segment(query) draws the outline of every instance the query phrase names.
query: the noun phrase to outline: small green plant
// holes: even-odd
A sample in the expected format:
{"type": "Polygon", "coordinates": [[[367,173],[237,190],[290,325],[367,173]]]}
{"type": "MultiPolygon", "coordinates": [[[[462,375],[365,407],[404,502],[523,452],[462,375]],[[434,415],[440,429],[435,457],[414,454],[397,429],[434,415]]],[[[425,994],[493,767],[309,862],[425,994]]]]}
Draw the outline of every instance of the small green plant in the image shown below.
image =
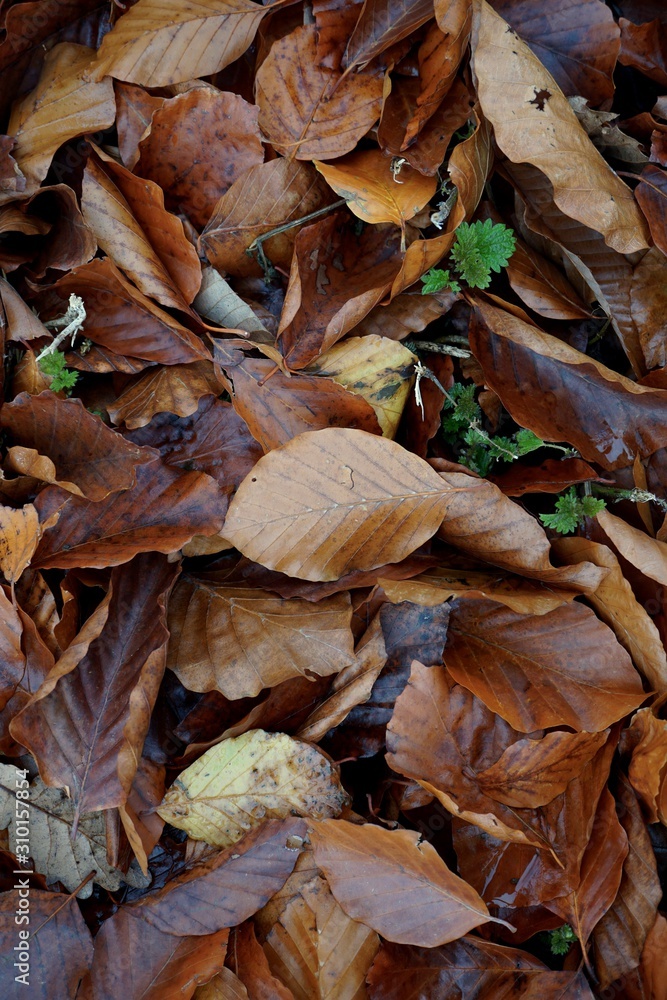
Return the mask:
{"type": "Polygon", "coordinates": [[[494,461],[511,462],[541,447],[560,447],[556,445],[548,445],[530,430],[522,428],[510,437],[491,436],[482,427],[482,411],[475,398],[476,387],[472,382],[468,385],[456,383],[448,392],[443,409],[442,428],[446,440],[458,453],[458,460],[469,468],[483,476],[487,474],[494,461]]]}
{"type": "Polygon", "coordinates": [[[565,924],[560,927],[554,929],[548,932],[549,940],[549,944],[552,954],[560,956],[566,955],[569,951],[571,946],[577,939],[576,934],[569,925],[565,924]]]}
{"type": "Polygon", "coordinates": [[[568,534],[573,532],[579,527],[583,526],[585,517],[594,517],[606,507],[605,501],[589,495],[578,497],[575,487],[571,487],[568,491],[557,499],[554,514],[540,514],[540,519],[544,525],[562,534],[568,534]]]}
{"type": "Polygon", "coordinates": [[[65,391],[67,395],[70,395],[72,389],[76,383],[79,377],[79,373],[66,367],[64,353],[56,350],[51,353],[43,355],[39,360],[39,366],[42,372],[52,378],[50,387],[53,392],[65,391]]]}
{"type": "MultiPolygon", "coordinates": [[[[470,224],[464,222],[459,225],[456,231],[456,238],[450,253],[455,270],[468,287],[485,289],[490,285],[492,271],[499,272],[507,265],[516,247],[516,240],[511,229],[502,224],[494,224],[491,219],[470,224]]],[[[431,268],[421,279],[424,284],[421,294],[428,294],[448,288],[455,292],[460,291],[460,283],[451,277],[449,270],[431,268]]]]}

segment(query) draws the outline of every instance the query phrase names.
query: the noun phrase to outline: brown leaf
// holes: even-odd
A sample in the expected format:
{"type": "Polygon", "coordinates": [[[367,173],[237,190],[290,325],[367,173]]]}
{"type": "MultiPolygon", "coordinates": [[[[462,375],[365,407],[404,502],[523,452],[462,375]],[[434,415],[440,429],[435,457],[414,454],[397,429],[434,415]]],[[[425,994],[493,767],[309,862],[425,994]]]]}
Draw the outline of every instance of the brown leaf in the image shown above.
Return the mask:
{"type": "Polygon", "coordinates": [[[664,33],[664,25],[658,17],[648,21],[648,15],[645,23],[636,24],[624,17],[619,18],[619,25],[621,32],[621,50],[618,58],[621,65],[634,67],[642,73],[663,86],[667,83],[667,49],[664,33]]]}
{"type": "Polygon", "coordinates": [[[652,537],[607,510],[603,510],[597,517],[599,525],[620,555],[639,570],[643,575],[664,585],[667,584],[667,543],[652,537]]]}
{"type": "Polygon", "coordinates": [[[243,357],[239,352],[224,348],[224,342],[215,341],[215,360],[223,367],[228,377],[232,403],[237,413],[245,422],[250,432],[266,452],[285,444],[293,438],[307,431],[333,427],[350,427],[373,434],[381,432],[373,407],[362,396],[348,390],[331,379],[298,373],[290,377],[278,371],[270,360],[243,357]]]}
{"type": "Polygon", "coordinates": [[[201,229],[206,225],[219,199],[235,181],[263,162],[264,154],[257,123],[258,109],[236,94],[221,92],[211,87],[198,87],[165,101],[153,114],[150,130],[139,144],[140,156],[134,171],[141,177],[149,178],[163,189],[168,207],[186,214],[196,228],[201,229]],[[220,160],[220,148],[225,150],[224,161],[220,160]]]}
{"type": "Polygon", "coordinates": [[[619,819],[628,837],[629,851],[624,863],[620,887],[614,903],[596,926],[593,935],[595,967],[600,989],[605,990],[610,983],[631,971],[639,965],[646,938],[654,924],[662,892],[657,874],[656,862],[650,839],[633,790],[624,776],[620,773],[618,791],[619,819]]]}
{"type": "Polygon", "coordinates": [[[409,601],[430,607],[435,606],[452,597],[468,596],[477,597],[483,596],[499,602],[519,613],[542,614],[572,600],[575,595],[572,591],[492,571],[468,571],[437,566],[407,580],[394,580],[379,576],[378,581],[390,602],[409,601]]]}
{"type": "MultiPolygon", "coordinates": [[[[299,892],[289,903],[268,935],[263,948],[271,970],[290,990],[284,994],[296,1000],[326,1000],[334,996],[339,1000],[355,1000],[363,995],[365,976],[379,946],[377,934],[366,926],[350,918],[338,904],[324,879],[317,876],[302,887],[299,892]]],[[[271,995],[280,998],[284,995],[277,993],[271,995]]]]}
{"type": "Polygon", "coordinates": [[[580,319],[590,317],[591,311],[559,269],[547,258],[541,255],[517,238],[515,250],[507,267],[507,275],[513,289],[526,305],[535,312],[550,319],[580,319]]]}
{"type": "MultiPolygon", "coordinates": [[[[109,259],[96,259],[88,264],[75,268],[51,287],[65,303],[71,294],[77,294],[83,299],[86,310],[85,336],[114,352],[165,364],[181,364],[211,358],[202,340],[160,308],[127,281],[109,259]]],[[[59,305],[58,315],[64,311],[59,305]]]]}
{"type": "Polygon", "coordinates": [[[325,676],[337,673],[354,663],[353,640],[350,629],[351,607],[348,595],[334,595],[315,604],[297,598],[285,600],[265,591],[228,583],[212,574],[197,578],[185,577],[178,585],[170,602],[169,623],[171,638],[169,649],[169,666],[190,691],[218,690],[229,699],[252,697],[262,690],[295,676],[325,676]]]}
{"type": "Polygon", "coordinates": [[[90,933],[74,896],[31,888],[29,914],[31,928],[16,924],[17,889],[0,894],[0,946],[5,956],[16,955],[17,965],[3,974],[10,990],[16,976],[26,977],[17,981],[28,986],[36,1000],[69,1000],[77,991],[80,980],[89,969],[93,956],[93,943],[90,933]],[[26,945],[22,950],[14,951],[22,945],[26,945]],[[29,939],[24,936],[29,931],[29,939]]]}
{"type": "Polygon", "coordinates": [[[575,564],[584,559],[608,569],[608,573],[600,582],[596,590],[586,597],[603,621],[613,629],[619,641],[632,657],[634,664],[653,690],[661,693],[667,690],[667,657],[658,629],[644,608],[637,600],[629,583],[625,578],[618,560],[608,547],[581,537],[556,539],[553,544],[555,552],[560,560],[575,564]]]}
{"type": "Polygon", "coordinates": [[[487,1000],[520,997],[548,1000],[594,1000],[582,972],[552,972],[531,954],[484,940],[478,937],[466,936],[459,940],[437,948],[418,948],[383,942],[367,978],[370,1000],[403,1000],[412,993],[424,1000],[438,1000],[446,997],[465,996],[465,1000],[487,1000]]]}
{"type": "Polygon", "coordinates": [[[613,904],[621,881],[623,865],[628,853],[628,838],[616,814],[616,804],[609,790],[605,787],[601,796],[591,838],[582,859],[581,876],[578,887],[568,896],[551,900],[547,903],[548,908],[563,918],[577,934],[584,952],[589,938],[595,926],[613,904]]]}
{"type": "Polygon", "coordinates": [[[326,876],[333,894],[348,916],[367,924],[389,941],[431,947],[454,940],[473,928],[492,920],[483,901],[473,889],[450,871],[429,842],[420,842],[420,834],[406,830],[388,830],[369,824],[358,826],[343,820],[325,820],[309,825],[315,860],[326,876]]]}
{"type": "Polygon", "coordinates": [[[640,709],[632,718],[630,732],[635,742],[628,771],[628,778],[644,807],[649,823],[661,822],[667,826],[667,722],[656,717],[652,709],[640,709]]]}
{"type": "Polygon", "coordinates": [[[454,491],[428,465],[390,440],[353,430],[334,428],[302,434],[264,456],[236,492],[225,523],[224,536],[249,558],[269,568],[308,580],[333,580],[354,569],[368,569],[402,559],[435,533],[454,491]]]}
{"type": "Polygon", "coordinates": [[[363,71],[343,76],[338,72],[321,66],[317,57],[316,29],[314,25],[302,25],[274,43],[256,75],[256,99],[260,109],[259,123],[263,133],[279,153],[297,159],[329,159],[349,152],[378,119],[382,95],[382,80],[380,76],[363,71]]]}
{"type": "Polygon", "coordinates": [[[181,417],[188,417],[197,411],[202,397],[209,395],[219,396],[223,386],[214,365],[206,361],[198,361],[188,365],[176,365],[152,369],[122,392],[115,402],[107,406],[107,411],[114,424],[124,424],[129,430],[144,427],[157,414],[164,413],[175,414],[181,417]]]}
{"type": "Polygon", "coordinates": [[[188,471],[195,470],[205,473],[217,481],[225,492],[231,492],[250,472],[262,454],[260,446],[251,436],[246,425],[229,404],[209,396],[201,400],[197,411],[189,417],[178,419],[168,414],[158,414],[148,426],[129,432],[125,436],[136,443],[156,448],[166,464],[188,471]]]}
{"type": "MultiPolygon", "coordinates": [[[[41,476],[25,467],[19,467],[17,471],[43,478],[73,493],[94,501],[104,500],[109,494],[131,488],[136,482],[136,465],[154,460],[154,454],[138,448],[107,427],[100,418],[86,410],[80,399],[62,399],[49,390],[34,396],[22,392],[10,403],[4,405],[0,417],[0,425],[11,435],[11,441],[26,451],[31,450],[46,458],[53,469],[51,477],[41,476]]],[[[18,457],[14,454],[13,463],[16,469],[18,457]]]]}
{"type": "Polygon", "coordinates": [[[545,8],[536,18],[534,5],[528,0],[492,0],[492,6],[528,44],[539,60],[553,76],[566,96],[584,95],[595,108],[614,95],[613,73],[620,46],[620,32],[610,9],[593,0],[564,0],[553,7],[545,8]]]}
{"type": "Polygon", "coordinates": [[[409,35],[433,16],[433,5],[427,0],[417,0],[411,3],[404,0],[369,0],[365,4],[347,45],[343,62],[348,72],[352,69],[366,65],[369,61],[392,45],[409,35]]]}
{"type": "Polygon", "coordinates": [[[356,653],[356,661],[342,670],[334,680],[327,695],[309,715],[296,734],[299,738],[314,742],[322,738],[328,731],[341,723],[355,707],[366,702],[370,696],[374,684],[386,662],[387,656],[381,625],[380,617],[376,615],[357,646],[356,653]]]}
{"type": "Polygon", "coordinates": [[[557,795],[561,793],[572,779],[606,742],[608,732],[592,733],[583,732],[572,734],[560,731],[548,733],[539,740],[522,739],[508,747],[494,764],[477,774],[477,780],[484,792],[492,798],[509,806],[521,808],[536,808],[549,803],[557,795]]]}
{"type": "Polygon", "coordinates": [[[602,234],[608,245],[622,253],[630,253],[647,247],[647,227],[629,189],[609,168],[587,136],[555,80],[529,48],[485,0],[475,0],[476,15],[472,35],[473,64],[481,110],[494,127],[495,138],[501,150],[513,162],[533,164],[552,181],[554,189],[554,200],[562,212],[602,234]]]}
{"type": "Polygon", "coordinates": [[[667,411],[667,395],[665,391],[640,386],[549,334],[478,296],[475,301],[475,318],[470,331],[470,347],[483,368],[487,385],[493,389],[517,422],[547,441],[566,441],[578,449],[586,460],[597,462],[605,469],[614,469],[631,464],[636,454],[649,455],[667,443],[667,426],[661,414],[667,411]],[[535,392],[541,401],[536,405],[535,392]]]}
{"type": "Polygon", "coordinates": [[[76,807],[74,828],[81,813],[123,805],[131,788],[165,665],[167,639],[165,603],[179,569],[159,555],[139,556],[132,565],[112,571],[109,593],[29,703],[11,723],[12,736],[30,748],[39,763],[40,773],[46,784],[68,788],[76,807]]]}
{"type": "Polygon", "coordinates": [[[336,193],[345,199],[350,210],[359,218],[368,223],[394,222],[405,232],[405,224],[426,206],[436,191],[437,181],[436,177],[426,177],[404,164],[398,174],[392,172],[390,160],[379,150],[362,150],[351,153],[331,164],[314,161],[316,167],[336,193]]]}
{"type": "MultiPolygon", "coordinates": [[[[211,264],[219,270],[238,276],[261,275],[262,270],[255,256],[246,252],[253,241],[277,227],[304,217],[334,200],[330,189],[309,163],[280,157],[252,167],[236,180],[218,202],[200,237],[200,242],[211,264]]],[[[286,232],[272,237],[262,244],[263,251],[270,261],[282,267],[289,267],[296,236],[302,227],[296,226],[286,232]]]]}
{"type": "MultiPolygon", "coordinates": [[[[182,221],[164,207],[165,194],[153,181],[140,178],[105,154],[98,150],[103,165],[91,171],[91,195],[98,198],[98,203],[91,206],[88,214],[100,213],[98,239],[105,237],[107,244],[103,249],[135,282],[148,295],[154,294],[141,284],[151,280],[157,293],[167,283],[166,295],[172,300],[162,304],[185,311],[199,290],[202,274],[196,250],[185,234],[182,221]],[[132,246],[118,247],[119,238],[125,231],[125,223],[129,228],[126,239],[132,246]],[[134,220],[120,211],[124,198],[134,220]],[[135,247],[138,254],[138,260],[130,253],[135,247]],[[139,227],[137,234],[134,219],[139,227]],[[102,169],[106,176],[99,176],[102,169]],[[150,246],[144,247],[147,240],[150,246]]],[[[89,160],[84,181],[90,169],[95,167],[95,160],[89,160]]]]}
{"type": "Polygon", "coordinates": [[[500,604],[489,600],[459,599],[453,602],[444,661],[450,673],[516,729],[528,733],[538,728],[565,725],[579,731],[599,732],[637,707],[645,698],[641,683],[629,657],[610,629],[598,620],[592,611],[577,603],[567,604],[541,616],[519,615],[500,604]]]}
{"type": "Polygon", "coordinates": [[[304,368],[344,336],[385,296],[401,266],[398,250],[398,234],[393,226],[367,226],[360,237],[353,236],[353,224],[339,212],[302,230],[296,240],[289,282],[279,328],[279,346],[291,370],[304,368]]]}
{"type": "Polygon", "coordinates": [[[15,583],[30,563],[37,548],[45,528],[52,527],[58,519],[57,513],[51,512],[40,520],[39,511],[30,503],[17,510],[0,504],[0,569],[8,582],[15,583]]]}
{"type": "Polygon", "coordinates": [[[45,58],[44,67],[37,87],[14,104],[8,128],[9,133],[16,138],[17,142],[14,152],[18,165],[32,187],[37,187],[46,175],[53,155],[59,146],[76,136],[106,128],[113,124],[115,117],[115,105],[112,81],[106,78],[94,83],[87,76],[94,54],[92,49],[69,42],[64,42],[51,49],[45,58]]]}
{"type": "Polygon", "coordinates": [[[165,98],[152,95],[146,90],[136,85],[115,80],[114,85],[117,113],[116,122],[119,150],[123,163],[129,170],[133,169],[139,157],[138,143],[151,123],[153,112],[164,105],[165,98]]]}
{"type": "Polygon", "coordinates": [[[184,0],[176,11],[166,11],[160,0],[140,0],[129,9],[130,17],[118,19],[113,28],[104,38],[98,54],[95,72],[97,80],[108,76],[149,87],[161,87],[216,73],[241,56],[251,43],[261,20],[267,11],[248,0],[184,0]]]}
{"type": "Polygon", "coordinates": [[[49,336],[49,332],[34,313],[27,305],[15,290],[4,278],[0,278],[0,301],[4,318],[4,336],[6,340],[17,341],[27,341],[49,336]]]}
{"type": "Polygon", "coordinates": [[[248,996],[255,1000],[294,1000],[293,994],[282,982],[272,975],[265,953],[256,938],[252,922],[247,922],[234,929],[230,937],[227,963],[250,992],[248,996]]]}
{"type": "Polygon", "coordinates": [[[107,567],[129,561],[137,553],[151,551],[174,552],[196,534],[214,534],[222,525],[227,504],[226,496],[209,476],[196,472],[181,472],[157,461],[137,467],[137,481],[134,487],[118,495],[111,495],[104,501],[95,503],[73,496],[54,486],[43,490],[36,499],[36,506],[42,520],[60,511],[59,523],[45,535],[38,550],[36,565],[61,567],[88,566],[107,567]]]}

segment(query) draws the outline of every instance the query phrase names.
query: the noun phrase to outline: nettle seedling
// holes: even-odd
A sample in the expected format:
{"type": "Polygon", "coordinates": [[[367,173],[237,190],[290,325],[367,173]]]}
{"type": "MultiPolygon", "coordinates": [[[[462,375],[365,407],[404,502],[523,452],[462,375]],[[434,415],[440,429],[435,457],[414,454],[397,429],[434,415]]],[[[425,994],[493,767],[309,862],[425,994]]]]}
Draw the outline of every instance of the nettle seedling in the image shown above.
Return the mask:
{"type": "Polygon", "coordinates": [[[605,500],[597,498],[591,495],[578,496],[574,486],[556,500],[554,514],[539,514],[540,519],[544,525],[561,534],[569,534],[584,526],[585,519],[594,517],[607,507],[605,500]]]}
{"type": "MultiPolygon", "coordinates": [[[[469,224],[462,222],[456,230],[456,238],[450,252],[454,270],[467,287],[484,289],[488,287],[491,281],[491,272],[500,272],[508,263],[516,247],[516,240],[512,230],[502,224],[495,224],[490,219],[469,224]]],[[[452,277],[449,270],[431,268],[421,279],[423,283],[422,294],[429,294],[448,289],[456,293],[462,290],[459,281],[452,277]]]]}
{"type": "Polygon", "coordinates": [[[65,356],[58,348],[69,336],[73,347],[77,335],[82,331],[86,313],[84,302],[79,296],[72,294],[69,299],[67,311],[63,316],[46,322],[45,327],[60,330],[54,339],[38,356],[36,360],[41,371],[51,378],[50,389],[55,392],[65,391],[68,396],[79,378],[79,373],[66,367],[65,356]]]}
{"type": "Polygon", "coordinates": [[[546,447],[572,454],[571,450],[561,445],[545,442],[529,429],[520,428],[511,436],[490,435],[483,429],[482,422],[483,418],[482,411],[475,397],[476,388],[474,384],[455,383],[447,392],[443,407],[442,428],[445,439],[457,453],[459,462],[482,476],[486,476],[495,461],[511,462],[540,448],[546,447]]]}

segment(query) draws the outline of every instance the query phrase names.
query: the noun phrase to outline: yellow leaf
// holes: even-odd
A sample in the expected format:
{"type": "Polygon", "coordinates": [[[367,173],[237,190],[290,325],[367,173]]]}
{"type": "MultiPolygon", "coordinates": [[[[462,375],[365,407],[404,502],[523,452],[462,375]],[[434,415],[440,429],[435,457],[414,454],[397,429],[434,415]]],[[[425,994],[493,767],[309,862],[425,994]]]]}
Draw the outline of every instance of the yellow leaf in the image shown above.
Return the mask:
{"type": "Polygon", "coordinates": [[[362,150],[337,159],[335,163],[325,163],[315,160],[314,164],[332,188],[347,201],[348,206],[353,213],[368,223],[381,223],[394,222],[404,230],[405,223],[423,209],[435,193],[437,186],[437,178],[424,176],[404,162],[399,171],[392,172],[392,159],[386,156],[379,150],[362,150]]]}
{"type": "Polygon", "coordinates": [[[193,839],[206,841],[215,846],[226,847],[236,842],[265,819],[294,815],[322,818],[338,816],[348,800],[336,770],[327,757],[315,747],[284,734],[253,730],[239,737],[225,740],[212,748],[182,773],[166,794],[158,812],[161,817],[178,828],[186,830],[193,839]]]}
{"type": "Polygon", "coordinates": [[[393,340],[376,335],[349,338],[335,345],[319,357],[307,370],[329,377],[351,391],[364,397],[374,409],[384,437],[395,438],[403,410],[414,380],[414,368],[417,358],[403,345],[393,340]]]}

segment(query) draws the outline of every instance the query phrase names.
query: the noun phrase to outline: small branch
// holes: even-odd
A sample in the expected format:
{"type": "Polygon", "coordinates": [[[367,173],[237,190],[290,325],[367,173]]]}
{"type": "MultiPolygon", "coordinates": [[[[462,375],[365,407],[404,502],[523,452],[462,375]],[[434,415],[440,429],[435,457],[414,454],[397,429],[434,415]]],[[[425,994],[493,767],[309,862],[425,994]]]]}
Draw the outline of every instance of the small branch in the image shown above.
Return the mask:
{"type": "Polygon", "coordinates": [[[49,321],[44,324],[45,327],[56,329],[64,327],[51,343],[44,348],[36,358],[37,363],[44,357],[55,352],[67,338],[71,336],[71,344],[73,348],[76,335],[83,330],[83,324],[86,318],[86,312],[84,302],[79,296],[72,294],[69,299],[68,308],[64,316],[49,321]]]}
{"type": "Polygon", "coordinates": [[[263,249],[263,243],[275,236],[308,222],[347,204],[344,198],[295,220],[283,224],[256,238],[245,251],[248,256],[256,254],[259,263],[263,270],[268,281],[272,280],[276,273],[274,268],[263,249]]]}

